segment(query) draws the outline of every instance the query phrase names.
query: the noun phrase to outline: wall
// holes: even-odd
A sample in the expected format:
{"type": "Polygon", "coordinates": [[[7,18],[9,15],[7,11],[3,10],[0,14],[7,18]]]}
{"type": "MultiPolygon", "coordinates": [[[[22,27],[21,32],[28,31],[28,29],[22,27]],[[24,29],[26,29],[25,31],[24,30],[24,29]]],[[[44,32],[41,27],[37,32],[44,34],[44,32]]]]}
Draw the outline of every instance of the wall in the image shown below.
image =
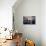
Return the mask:
{"type": "MultiPolygon", "coordinates": [[[[26,39],[27,37],[27,39],[31,39],[35,41],[36,45],[37,46],[41,46],[41,0],[23,0],[21,3],[20,2],[18,6],[18,2],[17,4],[16,2],[17,6],[15,5],[13,6],[13,10],[15,22],[14,21],[15,25],[15,30],[18,30],[18,32],[22,32],[23,33],[23,37],[26,39]],[[36,24],[34,25],[24,25],[23,22],[23,16],[36,16],[36,24]]],[[[20,0],[20,1],[21,1],[22,0],[20,0]]]]}
{"type": "Polygon", "coordinates": [[[42,0],[41,3],[41,16],[42,14],[41,19],[41,38],[42,46],[46,46],[46,0],[42,0]]]}
{"type": "Polygon", "coordinates": [[[0,0],[0,27],[6,27],[10,29],[12,29],[12,8],[13,4],[17,1],[15,0],[0,0]]]}

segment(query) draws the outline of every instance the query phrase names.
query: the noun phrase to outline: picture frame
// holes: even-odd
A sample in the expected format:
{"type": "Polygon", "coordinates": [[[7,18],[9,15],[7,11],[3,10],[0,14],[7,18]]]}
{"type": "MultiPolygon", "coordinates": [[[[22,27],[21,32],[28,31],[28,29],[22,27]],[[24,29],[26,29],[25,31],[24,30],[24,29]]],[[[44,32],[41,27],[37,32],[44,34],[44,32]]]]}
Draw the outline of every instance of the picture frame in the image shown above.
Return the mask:
{"type": "Polygon", "coordinates": [[[23,16],[23,24],[31,24],[32,25],[36,24],[36,17],[34,16],[23,16]]]}

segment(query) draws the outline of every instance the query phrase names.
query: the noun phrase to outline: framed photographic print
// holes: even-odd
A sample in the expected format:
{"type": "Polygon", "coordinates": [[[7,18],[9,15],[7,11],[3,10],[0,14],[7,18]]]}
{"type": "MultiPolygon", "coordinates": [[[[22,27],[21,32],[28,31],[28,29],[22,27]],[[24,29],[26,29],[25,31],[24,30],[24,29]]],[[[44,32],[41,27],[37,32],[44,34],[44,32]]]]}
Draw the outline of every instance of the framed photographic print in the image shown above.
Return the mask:
{"type": "Polygon", "coordinates": [[[23,24],[36,24],[36,17],[34,16],[23,16],[23,24]]]}

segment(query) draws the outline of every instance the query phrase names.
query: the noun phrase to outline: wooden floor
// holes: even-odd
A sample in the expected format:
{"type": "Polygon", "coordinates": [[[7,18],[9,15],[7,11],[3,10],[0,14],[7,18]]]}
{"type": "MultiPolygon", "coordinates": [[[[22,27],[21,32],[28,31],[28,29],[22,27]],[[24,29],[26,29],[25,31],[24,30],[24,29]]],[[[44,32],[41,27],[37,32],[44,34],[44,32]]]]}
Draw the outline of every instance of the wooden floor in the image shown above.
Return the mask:
{"type": "Polygon", "coordinates": [[[2,43],[0,46],[16,46],[15,41],[15,39],[11,40],[6,40],[6,42],[2,43]]]}

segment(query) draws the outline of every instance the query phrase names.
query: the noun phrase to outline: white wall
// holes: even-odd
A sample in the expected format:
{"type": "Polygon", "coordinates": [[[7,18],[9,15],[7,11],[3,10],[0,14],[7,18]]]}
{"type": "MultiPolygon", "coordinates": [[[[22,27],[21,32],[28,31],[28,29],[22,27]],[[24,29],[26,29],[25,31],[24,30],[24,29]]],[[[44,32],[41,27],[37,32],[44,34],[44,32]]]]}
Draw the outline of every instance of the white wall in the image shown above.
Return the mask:
{"type": "Polygon", "coordinates": [[[46,0],[42,0],[41,3],[41,34],[42,46],[46,46],[46,0]]]}
{"type": "Polygon", "coordinates": [[[20,3],[16,8],[16,5],[14,5],[14,9],[13,9],[15,20],[15,29],[19,31],[17,32],[22,32],[25,39],[26,38],[31,39],[35,41],[36,45],[37,46],[42,46],[40,45],[41,43],[41,0],[23,0],[22,3],[20,3]],[[34,25],[24,25],[23,22],[23,16],[36,16],[36,24],[34,25]]]}
{"type": "Polygon", "coordinates": [[[0,27],[6,27],[10,29],[12,28],[12,7],[16,1],[17,0],[0,0],[0,27]]]}

